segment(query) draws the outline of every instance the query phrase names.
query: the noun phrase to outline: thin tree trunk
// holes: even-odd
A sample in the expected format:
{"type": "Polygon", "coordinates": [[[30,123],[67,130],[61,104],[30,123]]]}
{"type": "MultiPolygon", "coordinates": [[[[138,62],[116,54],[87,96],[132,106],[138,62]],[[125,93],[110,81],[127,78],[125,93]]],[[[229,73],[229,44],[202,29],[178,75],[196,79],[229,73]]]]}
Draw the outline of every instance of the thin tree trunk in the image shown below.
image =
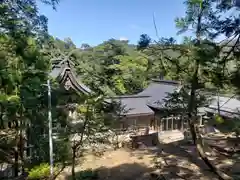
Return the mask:
{"type": "Polygon", "coordinates": [[[16,143],[14,149],[14,176],[17,177],[18,177],[19,169],[19,163],[18,165],[19,161],[18,163],[19,159],[19,147],[18,149],[19,141],[19,125],[17,121],[15,121],[16,134],[15,138],[16,136],[16,143]]]}
{"type": "Polygon", "coordinates": [[[210,169],[222,180],[232,180],[232,178],[226,174],[217,169],[210,161],[207,157],[203,149],[202,140],[198,133],[197,128],[195,124],[196,118],[196,114],[197,113],[193,112],[196,106],[195,102],[196,96],[196,91],[198,84],[198,75],[199,63],[200,62],[196,61],[195,66],[195,73],[194,73],[191,85],[191,93],[189,102],[188,107],[188,122],[193,141],[196,146],[198,152],[201,158],[210,169]]]}
{"type": "Polygon", "coordinates": [[[72,149],[72,180],[76,180],[75,167],[76,153],[76,146],[73,146],[72,149]]]}
{"type": "Polygon", "coordinates": [[[0,108],[1,106],[0,111],[0,129],[5,129],[4,125],[3,114],[4,108],[3,110],[3,106],[4,105],[0,104],[0,108]]]}
{"type": "Polygon", "coordinates": [[[19,168],[18,163],[18,157],[19,157],[18,153],[18,149],[16,146],[14,149],[14,177],[18,177],[19,168]]]}
{"type": "Polygon", "coordinates": [[[22,174],[24,174],[24,145],[25,147],[24,141],[25,143],[24,139],[23,126],[23,113],[22,109],[23,111],[22,107],[23,108],[21,104],[20,116],[19,121],[20,121],[20,125],[19,129],[20,127],[19,134],[19,144],[18,148],[19,154],[21,160],[21,164],[22,174]]]}
{"type": "Polygon", "coordinates": [[[196,61],[195,68],[196,68],[193,77],[191,85],[191,91],[190,98],[188,106],[188,122],[193,141],[196,146],[198,152],[201,158],[210,169],[222,180],[232,180],[232,178],[226,174],[217,169],[209,160],[204,152],[202,142],[202,138],[198,135],[197,128],[195,124],[196,119],[196,114],[197,113],[193,112],[196,106],[195,102],[196,96],[196,91],[198,84],[198,75],[199,63],[200,62],[196,61]]]}
{"type": "Polygon", "coordinates": [[[75,180],[76,179],[75,170],[75,165],[76,155],[76,151],[78,151],[80,146],[82,146],[84,133],[85,131],[85,129],[87,125],[89,117],[88,116],[89,111],[89,107],[87,107],[87,112],[84,123],[82,128],[81,135],[79,142],[77,143],[74,142],[74,145],[72,147],[72,180],[75,180]]]}
{"type": "Polygon", "coordinates": [[[19,147],[18,148],[19,154],[21,161],[22,175],[24,172],[24,139],[22,130],[20,130],[19,141],[19,147]]]}
{"type": "Polygon", "coordinates": [[[224,173],[217,168],[215,166],[208,158],[205,153],[203,149],[203,141],[201,137],[198,133],[197,127],[195,125],[194,128],[193,133],[195,133],[195,137],[197,137],[196,142],[195,140],[196,144],[196,147],[199,154],[201,158],[205,163],[211,170],[213,172],[218,176],[220,180],[233,180],[233,178],[224,173]]]}

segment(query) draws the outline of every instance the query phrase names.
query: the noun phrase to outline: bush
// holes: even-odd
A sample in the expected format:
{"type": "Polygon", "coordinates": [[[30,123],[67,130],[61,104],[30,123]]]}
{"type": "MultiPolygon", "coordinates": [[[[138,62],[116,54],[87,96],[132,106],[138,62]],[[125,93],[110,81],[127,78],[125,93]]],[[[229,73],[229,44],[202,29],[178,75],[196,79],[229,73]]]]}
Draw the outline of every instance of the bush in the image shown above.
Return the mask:
{"type": "MultiPolygon", "coordinates": [[[[50,165],[46,163],[43,163],[38,166],[36,166],[29,171],[28,178],[30,180],[41,180],[49,178],[50,174],[50,165]]],[[[54,173],[56,173],[58,169],[58,168],[55,167],[54,169],[54,173]]]]}

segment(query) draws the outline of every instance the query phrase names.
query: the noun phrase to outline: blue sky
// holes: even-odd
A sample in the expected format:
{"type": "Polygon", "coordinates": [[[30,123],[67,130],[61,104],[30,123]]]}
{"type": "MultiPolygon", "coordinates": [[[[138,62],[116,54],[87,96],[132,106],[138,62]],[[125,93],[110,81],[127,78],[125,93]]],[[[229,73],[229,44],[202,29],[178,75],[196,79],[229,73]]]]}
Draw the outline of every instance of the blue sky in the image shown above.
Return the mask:
{"type": "Polygon", "coordinates": [[[61,0],[60,4],[57,7],[57,11],[54,11],[51,7],[40,4],[39,8],[41,13],[48,17],[48,25],[50,34],[61,39],[69,37],[78,47],[83,43],[87,43],[91,45],[96,45],[105,40],[112,38],[118,39],[123,38],[127,38],[131,43],[135,43],[139,40],[139,36],[144,33],[148,34],[152,38],[157,39],[153,23],[153,14],[154,12],[159,36],[162,37],[174,37],[179,40],[182,38],[176,36],[177,29],[175,27],[174,18],[184,16],[185,8],[183,4],[183,0],[61,0]]]}

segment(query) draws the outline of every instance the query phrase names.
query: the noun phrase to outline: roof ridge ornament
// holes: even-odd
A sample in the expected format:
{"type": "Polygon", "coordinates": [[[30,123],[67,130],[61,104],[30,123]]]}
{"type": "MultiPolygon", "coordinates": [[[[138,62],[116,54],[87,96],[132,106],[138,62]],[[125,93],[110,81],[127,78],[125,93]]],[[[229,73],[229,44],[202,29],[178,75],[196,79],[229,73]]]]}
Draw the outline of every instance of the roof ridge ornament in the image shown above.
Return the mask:
{"type": "Polygon", "coordinates": [[[69,77],[68,76],[64,84],[64,88],[67,90],[69,90],[72,86],[72,85],[71,81],[69,77]]]}
{"type": "Polygon", "coordinates": [[[77,49],[73,50],[66,55],[59,51],[60,55],[57,57],[51,59],[51,61],[54,63],[52,64],[63,66],[61,65],[66,65],[71,68],[71,67],[75,67],[76,65],[77,64],[73,62],[70,58],[70,57],[76,50],[77,49]]]}

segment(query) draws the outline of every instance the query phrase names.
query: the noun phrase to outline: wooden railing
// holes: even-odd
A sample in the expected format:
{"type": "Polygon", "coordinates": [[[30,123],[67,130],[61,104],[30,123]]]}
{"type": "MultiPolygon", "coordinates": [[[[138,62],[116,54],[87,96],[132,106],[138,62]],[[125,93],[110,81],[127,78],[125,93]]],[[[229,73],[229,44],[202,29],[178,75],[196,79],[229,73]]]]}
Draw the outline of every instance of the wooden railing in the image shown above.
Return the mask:
{"type": "MultiPolygon", "coordinates": [[[[155,129],[158,131],[162,131],[177,130],[184,131],[189,128],[188,127],[187,117],[184,118],[179,116],[180,117],[174,116],[169,116],[171,117],[167,117],[156,120],[156,125],[155,129]]],[[[201,118],[199,115],[198,124],[199,126],[203,126],[203,123],[201,118]]]]}

